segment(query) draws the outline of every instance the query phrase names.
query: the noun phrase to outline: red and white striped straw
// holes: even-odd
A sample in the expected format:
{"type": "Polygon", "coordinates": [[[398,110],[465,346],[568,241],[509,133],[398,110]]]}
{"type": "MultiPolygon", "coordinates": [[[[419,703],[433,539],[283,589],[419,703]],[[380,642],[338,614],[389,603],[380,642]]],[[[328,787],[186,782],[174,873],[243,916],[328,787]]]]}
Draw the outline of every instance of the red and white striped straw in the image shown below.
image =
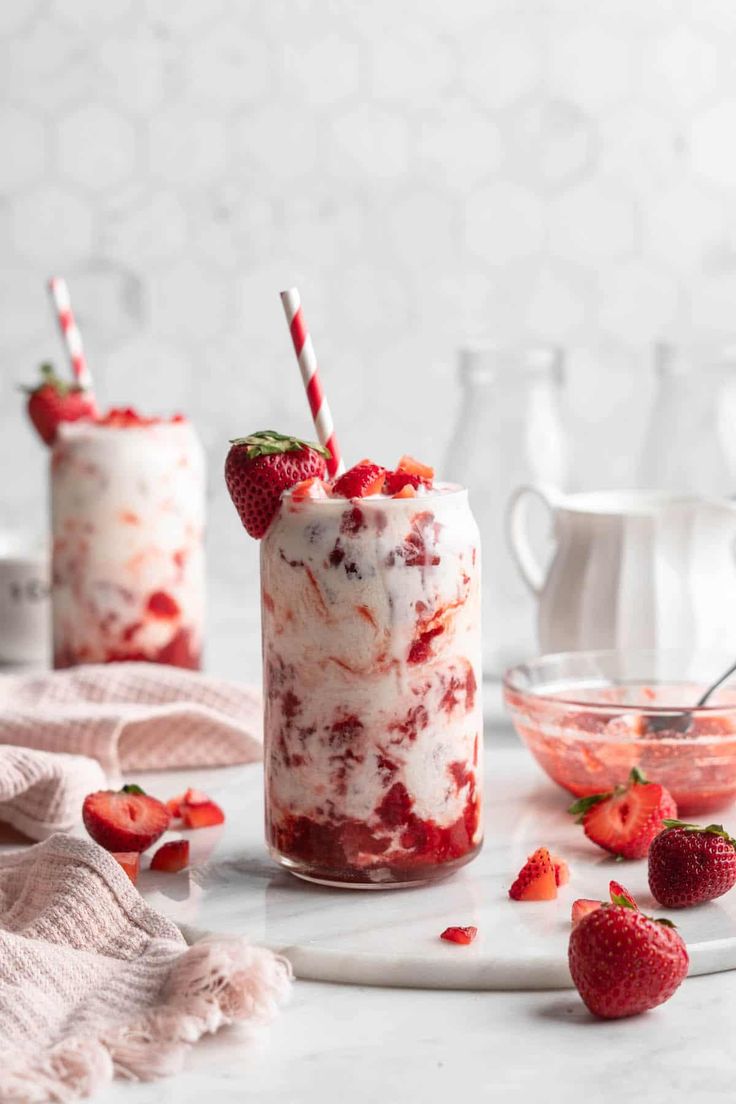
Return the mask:
{"type": "Polygon", "coordinates": [[[84,353],[81,335],[73,314],[68,288],[65,279],[53,276],[48,282],[48,287],[56,314],[64,344],[68,354],[73,374],[77,382],[81,387],[92,390],[92,379],[84,353]]]}
{"type": "Polygon", "coordinates": [[[313,344],[304,319],[299,293],[296,287],[280,292],[280,295],[305,388],[319,442],[331,452],[331,459],[326,462],[330,476],[341,475],[345,468],[335,433],[331,412],[322,385],[313,344]]]}

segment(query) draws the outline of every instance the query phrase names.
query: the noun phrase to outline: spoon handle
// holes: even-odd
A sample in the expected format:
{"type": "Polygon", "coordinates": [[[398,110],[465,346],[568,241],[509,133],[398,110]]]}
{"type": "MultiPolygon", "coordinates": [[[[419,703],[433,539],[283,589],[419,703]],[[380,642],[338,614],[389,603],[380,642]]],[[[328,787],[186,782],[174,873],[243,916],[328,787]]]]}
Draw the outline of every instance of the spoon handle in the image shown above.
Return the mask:
{"type": "Polygon", "coordinates": [[[698,708],[705,705],[711,694],[723,684],[732,674],[736,673],[736,662],[715,681],[704,693],[693,708],[698,708]]]}

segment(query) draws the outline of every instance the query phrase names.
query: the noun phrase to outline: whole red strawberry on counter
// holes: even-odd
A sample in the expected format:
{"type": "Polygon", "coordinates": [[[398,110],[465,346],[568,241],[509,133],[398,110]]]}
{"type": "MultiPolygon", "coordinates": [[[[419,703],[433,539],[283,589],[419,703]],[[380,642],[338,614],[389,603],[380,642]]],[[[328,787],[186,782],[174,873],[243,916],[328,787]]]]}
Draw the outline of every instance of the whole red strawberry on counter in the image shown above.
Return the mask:
{"type": "Polygon", "coordinates": [[[272,431],[260,431],[245,437],[233,439],[225,464],[225,477],[230,495],[246,531],[256,539],[261,539],[268,529],[277,511],[282,492],[312,477],[325,478],[327,471],[325,460],[331,455],[327,449],[318,444],[272,431]]]}
{"type": "Polygon", "coordinates": [[[712,824],[705,827],[673,820],[665,820],[665,830],[655,838],[649,850],[648,875],[650,890],[657,901],[669,908],[690,907],[722,896],[736,884],[736,842],[721,825],[712,824]]]}
{"type": "Polygon", "coordinates": [[[580,798],[569,807],[568,812],[577,817],[589,839],[607,851],[627,859],[638,859],[646,857],[652,841],[662,830],[665,819],[677,816],[677,806],[669,791],[658,783],[648,782],[639,769],[633,768],[628,783],[617,787],[612,791],[580,798]]]}
{"type": "Polygon", "coordinates": [[[35,388],[28,388],[27,410],[31,421],[43,441],[48,445],[53,444],[60,423],[94,418],[97,412],[93,393],[74,382],[68,382],[56,375],[52,365],[43,363],[40,369],[42,380],[35,388]]]}
{"type": "Polygon", "coordinates": [[[656,1007],[670,998],[688,974],[689,959],[685,943],[670,921],[649,918],[628,904],[604,904],[582,917],[572,930],[569,941],[568,960],[573,981],[584,1002],[592,1013],[602,1018],[611,1019],[635,1015],[656,1007]]]}

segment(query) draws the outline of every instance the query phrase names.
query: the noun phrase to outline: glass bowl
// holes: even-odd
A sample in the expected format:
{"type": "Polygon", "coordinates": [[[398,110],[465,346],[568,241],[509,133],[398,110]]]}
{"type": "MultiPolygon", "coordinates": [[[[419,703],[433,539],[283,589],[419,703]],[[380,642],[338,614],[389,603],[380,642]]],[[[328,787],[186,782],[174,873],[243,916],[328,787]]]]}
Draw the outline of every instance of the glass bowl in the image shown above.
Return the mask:
{"type": "Polygon", "coordinates": [[[705,707],[691,708],[707,687],[735,661],[732,653],[678,651],[591,651],[544,656],[509,669],[504,678],[504,699],[518,734],[550,778],[577,797],[608,790],[626,780],[633,766],[668,789],[677,802],[679,813],[690,815],[709,812],[727,805],[736,795],[736,678],[715,692],[705,707]]]}

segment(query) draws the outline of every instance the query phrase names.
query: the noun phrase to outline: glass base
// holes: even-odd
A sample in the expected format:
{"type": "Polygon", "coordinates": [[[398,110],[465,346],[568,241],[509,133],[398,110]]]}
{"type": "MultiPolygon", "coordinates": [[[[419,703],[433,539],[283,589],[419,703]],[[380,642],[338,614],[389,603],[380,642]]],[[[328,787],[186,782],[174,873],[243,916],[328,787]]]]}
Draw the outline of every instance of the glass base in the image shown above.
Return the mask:
{"type": "Polygon", "coordinates": [[[333,888],[366,890],[405,889],[418,887],[446,879],[477,856],[482,846],[481,840],[472,850],[457,859],[438,865],[418,866],[410,869],[387,866],[361,870],[353,869],[340,871],[331,871],[309,866],[280,853],[272,847],[269,852],[275,862],[290,873],[304,881],[333,888]]]}

